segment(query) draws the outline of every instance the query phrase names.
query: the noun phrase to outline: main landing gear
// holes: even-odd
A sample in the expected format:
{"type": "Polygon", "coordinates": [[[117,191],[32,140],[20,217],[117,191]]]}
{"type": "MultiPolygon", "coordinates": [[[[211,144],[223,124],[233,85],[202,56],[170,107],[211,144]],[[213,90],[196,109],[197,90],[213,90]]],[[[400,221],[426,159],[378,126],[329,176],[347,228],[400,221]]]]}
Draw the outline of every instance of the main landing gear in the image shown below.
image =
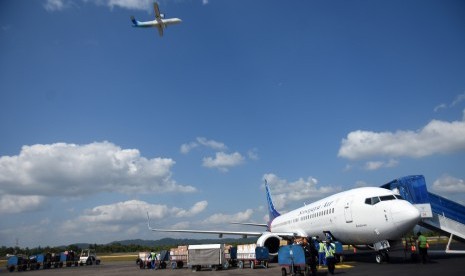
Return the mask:
{"type": "Polygon", "coordinates": [[[376,262],[380,264],[380,263],[385,262],[389,262],[390,258],[389,257],[388,251],[386,250],[381,250],[376,253],[376,262]]]}

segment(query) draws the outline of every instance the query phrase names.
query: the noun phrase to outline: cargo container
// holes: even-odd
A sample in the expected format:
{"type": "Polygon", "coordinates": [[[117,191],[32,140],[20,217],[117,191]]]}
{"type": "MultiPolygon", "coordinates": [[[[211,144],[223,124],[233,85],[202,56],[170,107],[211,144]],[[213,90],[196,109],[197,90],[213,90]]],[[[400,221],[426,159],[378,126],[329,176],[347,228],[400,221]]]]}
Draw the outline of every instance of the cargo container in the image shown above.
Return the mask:
{"type": "Polygon", "coordinates": [[[180,269],[184,267],[186,267],[188,256],[188,246],[179,246],[176,248],[171,248],[170,251],[170,267],[173,269],[180,269]]]}
{"type": "Polygon", "coordinates": [[[224,269],[229,269],[229,262],[225,256],[223,244],[203,244],[201,245],[188,245],[188,267],[194,271],[198,271],[203,268],[207,268],[215,270],[224,269]]]}
{"type": "Polygon", "coordinates": [[[237,257],[238,267],[242,269],[248,266],[252,269],[259,267],[268,268],[269,258],[269,250],[265,247],[257,247],[255,243],[251,244],[245,244],[237,246],[237,257]]]}

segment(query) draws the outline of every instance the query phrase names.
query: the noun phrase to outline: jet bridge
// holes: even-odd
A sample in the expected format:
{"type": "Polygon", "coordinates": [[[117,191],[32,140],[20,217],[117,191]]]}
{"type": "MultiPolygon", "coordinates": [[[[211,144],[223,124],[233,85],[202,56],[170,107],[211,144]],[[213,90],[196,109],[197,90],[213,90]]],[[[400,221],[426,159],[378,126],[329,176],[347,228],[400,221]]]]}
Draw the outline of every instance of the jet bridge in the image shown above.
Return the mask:
{"type": "Polygon", "coordinates": [[[453,201],[427,191],[425,179],[423,175],[413,175],[396,179],[380,187],[397,191],[404,198],[419,208],[422,218],[419,225],[423,227],[450,235],[449,241],[446,248],[446,253],[465,253],[464,251],[450,250],[449,248],[452,238],[465,242],[465,206],[459,204],[453,201]]]}

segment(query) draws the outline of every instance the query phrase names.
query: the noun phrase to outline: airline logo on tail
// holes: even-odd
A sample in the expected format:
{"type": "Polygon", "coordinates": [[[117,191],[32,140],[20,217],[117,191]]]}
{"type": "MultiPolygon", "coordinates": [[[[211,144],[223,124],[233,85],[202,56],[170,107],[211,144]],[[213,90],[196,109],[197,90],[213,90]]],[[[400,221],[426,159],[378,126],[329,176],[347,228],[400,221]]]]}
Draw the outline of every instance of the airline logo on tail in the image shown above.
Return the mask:
{"type": "Polygon", "coordinates": [[[270,226],[272,221],[277,217],[281,216],[280,215],[280,214],[275,208],[272,200],[270,190],[267,182],[265,179],[265,184],[266,194],[268,205],[269,215],[269,219],[268,226],[270,226]]]}

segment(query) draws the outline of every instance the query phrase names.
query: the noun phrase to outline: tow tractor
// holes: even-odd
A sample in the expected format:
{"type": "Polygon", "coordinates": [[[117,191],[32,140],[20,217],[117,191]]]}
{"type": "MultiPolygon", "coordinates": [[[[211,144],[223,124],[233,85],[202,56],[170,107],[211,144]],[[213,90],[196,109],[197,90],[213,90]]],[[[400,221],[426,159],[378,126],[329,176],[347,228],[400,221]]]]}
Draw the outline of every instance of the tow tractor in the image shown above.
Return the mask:
{"type": "Polygon", "coordinates": [[[84,265],[84,264],[88,265],[92,265],[94,264],[99,265],[100,263],[100,258],[97,257],[96,250],[94,249],[83,249],[81,252],[81,253],[79,261],[80,266],[84,265]]]}

